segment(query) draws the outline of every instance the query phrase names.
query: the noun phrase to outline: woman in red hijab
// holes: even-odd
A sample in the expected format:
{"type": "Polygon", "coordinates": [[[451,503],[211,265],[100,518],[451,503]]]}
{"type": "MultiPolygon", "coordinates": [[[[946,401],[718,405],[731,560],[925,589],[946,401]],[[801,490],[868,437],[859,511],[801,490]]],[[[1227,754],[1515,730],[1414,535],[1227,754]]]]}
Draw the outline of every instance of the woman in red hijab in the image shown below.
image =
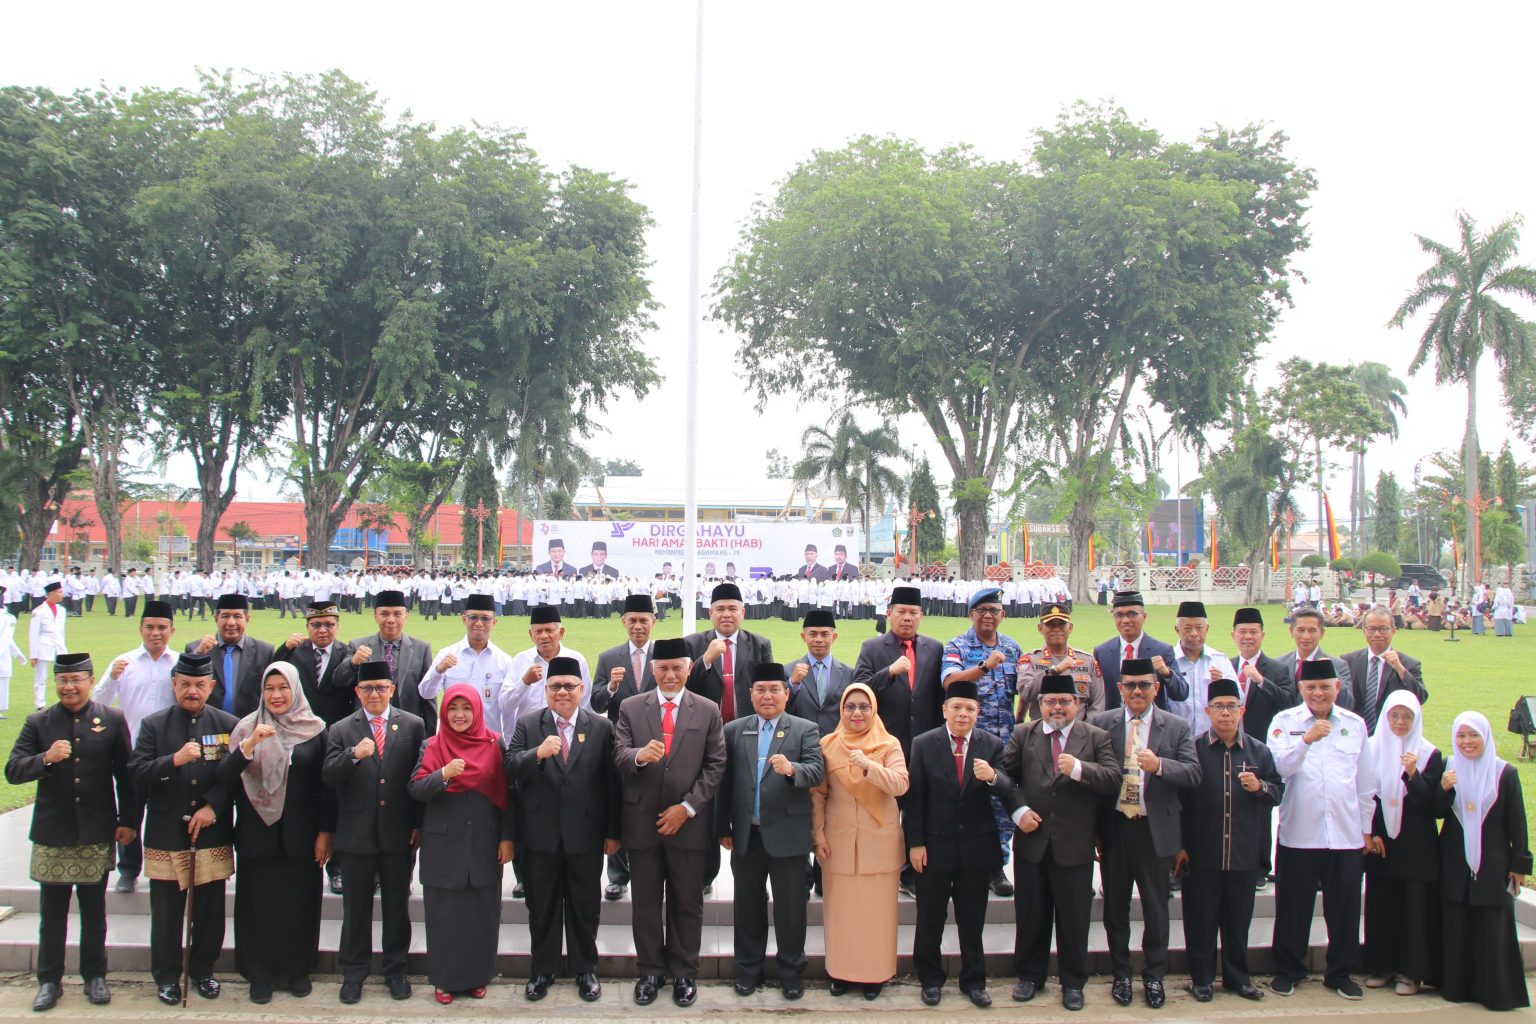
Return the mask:
{"type": "Polygon", "coordinates": [[[512,823],[500,736],[486,729],[481,695],[473,686],[452,685],[444,694],[438,732],[425,743],[410,788],[412,797],[426,804],[420,844],[420,878],[425,891],[428,971],[439,1004],[450,1004],[458,992],[482,999],[495,973],[501,906],[502,866],[513,858],[512,823]]]}

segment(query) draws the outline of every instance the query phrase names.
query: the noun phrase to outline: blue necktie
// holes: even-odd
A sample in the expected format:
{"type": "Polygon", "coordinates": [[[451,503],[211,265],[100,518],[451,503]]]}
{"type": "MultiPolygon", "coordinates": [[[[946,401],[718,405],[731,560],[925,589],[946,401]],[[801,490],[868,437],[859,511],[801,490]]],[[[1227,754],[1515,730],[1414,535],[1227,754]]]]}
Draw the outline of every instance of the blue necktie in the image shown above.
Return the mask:
{"type": "Polygon", "coordinates": [[[754,794],[753,817],[754,822],[760,823],[761,819],[760,809],[761,801],[761,783],[765,773],[767,760],[773,736],[771,723],[760,720],[759,731],[757,786],[754,794]]]}
{"type": "Polygon", "coordinates": [[[233,714],[234,706],[235,686],[233,662],[233,653],[235,649],[232,645],[224,645],[223,678],[225,687],[224,702],[224,711],[233,714]]]}

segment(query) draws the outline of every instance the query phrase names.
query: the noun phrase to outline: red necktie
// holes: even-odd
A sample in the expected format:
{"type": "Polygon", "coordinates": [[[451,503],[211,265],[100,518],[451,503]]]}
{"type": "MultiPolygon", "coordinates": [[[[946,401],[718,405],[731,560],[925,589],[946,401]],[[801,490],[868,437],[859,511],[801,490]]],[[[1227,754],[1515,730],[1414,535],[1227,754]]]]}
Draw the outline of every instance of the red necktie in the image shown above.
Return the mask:
{"type": "Polygon", "coordinates": [[[382,759],[385,745],[385,726],[383,717],[372,718],[372,728],[377,755],[382,759]]]}
{"type": "Polygon", "coordinates": [[[1063,750],[1063,746],[1062,733],[1058,730],[1051,733],[1052,758],[1051,763],[1051,773],[1053,777],[1059,774],[1058,764],[1063,750]]]}
{"type": "Polygon", "coordinates": [[[1128,660],[1134,658],[1134,645],[1128,643],[1126,645],[1125,652],[1123,656],[1123,660],[1128,660]]]}
{"type": "Polygon", "coordinates": [[[664,746],[664,754],[669,757],[673,741],[675,722],[674,716],[675,710],[675,703],[668,701],[663,701],[663,712],[662,731],[664,746]]]}
{"type": "Polygon", "coordinates": [[[910,640],[903,640],[903,646],[904,656],[908,661],[910,666],[907,674],[909,687],[915,689],[916,662],[914,641],[910,640]]]}
{"type": "Polygon", "coordinates": [[[954,759],[957,778],[957,782],[963,789],[964,781],[964,762],[963,758],[964,748],[964,740],[959,737],[952,736],[954,747],[954,759]]]}
{"type": "Polygon", "coordinates": [[[726,638],[725,642],[726,646],[722,661],[722,672],[723,682],[721,703],[723,722],[729,722],[735,718],[734,693],[734,675],[733,640],[726,638]]]}

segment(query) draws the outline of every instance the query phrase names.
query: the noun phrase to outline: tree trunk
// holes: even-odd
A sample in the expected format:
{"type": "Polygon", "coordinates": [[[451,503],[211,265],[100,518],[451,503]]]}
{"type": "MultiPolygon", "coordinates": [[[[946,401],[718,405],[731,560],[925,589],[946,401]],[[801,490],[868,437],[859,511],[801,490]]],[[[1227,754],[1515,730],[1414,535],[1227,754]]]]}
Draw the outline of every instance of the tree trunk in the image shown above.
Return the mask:
{"type": "Polygon", "coordinates": [[[224,447],[208,446],[203,449],[203,458],[196,458],[200,501],[199,519],[196,542],[196,570],[206,573],[212,571],[216,549],[218,524],[231,503],[235,494],[238,466],[231,466],[227,484],[224,480],[224,469],[229,460],[224,447]]]}
{"type": "Polygon", "coordinates": [[[955,511],[960,537],[959,549],[961,579],[976,580],[983,578],[985,567],[985,552],[987,505],[986,496],[980,495],[957,497],[955,504],[955,511]]]}
{"type": "Polygon", "coordinates": [[[123,428],[121,424],[100,424],[91,435],[90,467],[92,475],[94,501],[105,536],[106,552],[106,567],[110,573],[119,573],[121,568],[122,512],[120,461],[123,428]]]}
{"type": "Polygon", "coordinates": [[[1469,599],[1474,577],[1479,571],[1476,565],[1477,554],[1473,549],[1478,515],[1473,503],[1480,489],[1479,473],[1478,441],[1475,417],[1477,405],[1477,376],[1478,362],[1474,357],[1468,369],[1467,384],[1468,407],[1464,440],[1464,502],[1466,515],[1465,548],[1463,555],[1458,590],[1464,600],[1469,599]]]}
{"type": "Polygon", "coordinates": [[[21,489],[24,500],[18,512],[18,526],[21,537],[20,569],[36,569],[40,567],[42,550],[58,514],[59,503],[67,492],[67,487],[44,478],[28,478],[21,489]]]}
{"type": "Polygon", "coordinates": [[[1090,603],[1095,599],[1088,570],[1089,550],[1094,531],[1094,519],[1083,510],[1074,509],[1068,519],[1070,560],[1069,567],[1069,586],[1074,602],[1090,603]]]}

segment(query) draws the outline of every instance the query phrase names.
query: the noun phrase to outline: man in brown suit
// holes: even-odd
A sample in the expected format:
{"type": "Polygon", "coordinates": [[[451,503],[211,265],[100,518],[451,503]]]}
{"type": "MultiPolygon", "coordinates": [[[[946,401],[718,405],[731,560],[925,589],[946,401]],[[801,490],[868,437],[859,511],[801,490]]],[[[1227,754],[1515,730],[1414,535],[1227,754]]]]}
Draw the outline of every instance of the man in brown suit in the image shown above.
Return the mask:
{"type": "Polygon", "coordinates": [[[1122,770],[1107,732],[1079,718],[1075,681],[1069,676],[1045,675],[1040,686],[1041,719],[1015,726],[998,766],[1016,785],[1021,806],[1011,814],[1017,828],[1014,839],[1017,984],[1012,997],[1020,1003],[1032,999],[1045,979],[1054,917],[1064,1008],[1080,1011],[1088,972],[1087,950],[1099,798],[1119,791],[1122,770]]]}
{"type": "Polygon", "coordinates": [[[706,851],[715,845],[713,799],[727,767],[721,711],[715,702],[686,690],[691,662],[684,639],[654,641],[651,665],[657,688],[624,700],[615,730],[614,757],[625,789],[621,822],[621,840],[630,853],[633,933],[640,975],[633,992],[638,1006],[653,1003],[666,974],[673,978],[673,1001],[680,1007],[694,1004],[702,930],[706,851]],[[668,891],[663,922],[663,889],[668,891]]]}

